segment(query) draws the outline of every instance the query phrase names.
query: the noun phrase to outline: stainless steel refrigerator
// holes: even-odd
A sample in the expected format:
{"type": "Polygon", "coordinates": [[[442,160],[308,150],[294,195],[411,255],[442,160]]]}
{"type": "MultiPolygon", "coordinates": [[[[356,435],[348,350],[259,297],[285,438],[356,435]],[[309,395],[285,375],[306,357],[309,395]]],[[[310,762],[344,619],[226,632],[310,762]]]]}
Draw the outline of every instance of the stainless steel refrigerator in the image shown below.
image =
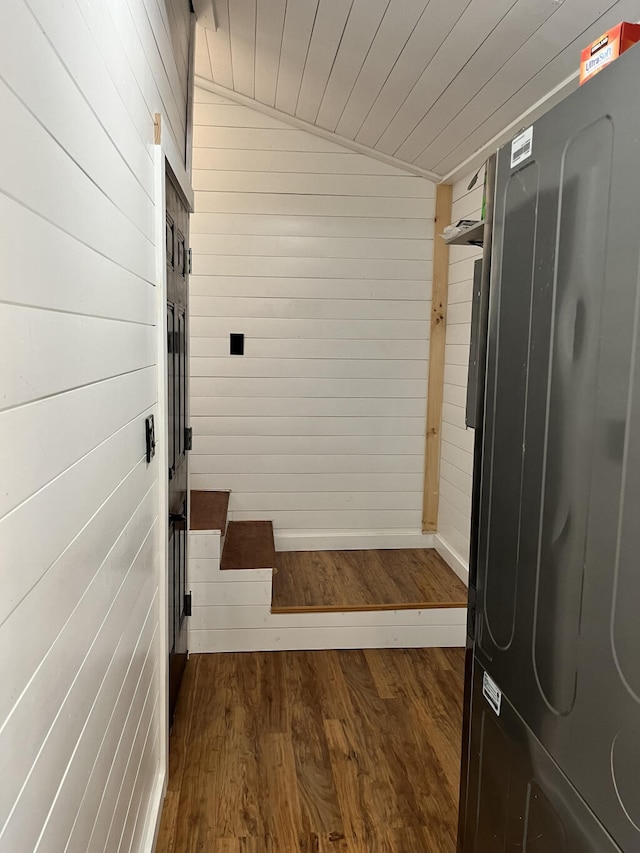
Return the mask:
{"type": "Polygon", "coordinates": [[[472,652],[469,656],[469,725],[465,731],[459,847],[465,853],[594,853],[601,851],[640,851],[640,283],[640,48],[636,46],[497,152],[491,273],[488,300],[483,416],[478,441],[472,563],[472,652]]]}

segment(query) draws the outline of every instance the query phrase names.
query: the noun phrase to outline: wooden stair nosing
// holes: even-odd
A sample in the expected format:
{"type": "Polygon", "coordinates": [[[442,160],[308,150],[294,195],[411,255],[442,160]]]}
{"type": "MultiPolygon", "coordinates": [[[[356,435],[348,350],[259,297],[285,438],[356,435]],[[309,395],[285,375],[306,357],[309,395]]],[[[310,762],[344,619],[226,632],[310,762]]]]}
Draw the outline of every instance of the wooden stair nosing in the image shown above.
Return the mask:
{"type": "Polygon", "coordinates": [[[407,610],[430,610],[467,608],[467,602],[428,602],[410,603],[404,602],[400,603],[367,604],[359,605],[295,605],[285,606],[271,605],[272,614],[318,613],[325,612],[331,613],[336,612],[365,612],[407,610]]]}

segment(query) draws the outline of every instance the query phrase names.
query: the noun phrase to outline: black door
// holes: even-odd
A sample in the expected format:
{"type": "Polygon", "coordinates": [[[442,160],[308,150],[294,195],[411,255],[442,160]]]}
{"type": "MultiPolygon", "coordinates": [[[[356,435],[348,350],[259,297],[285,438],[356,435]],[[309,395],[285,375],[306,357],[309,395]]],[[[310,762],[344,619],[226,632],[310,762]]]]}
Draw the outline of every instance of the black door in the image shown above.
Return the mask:
{"type": "Polygon", "coordinates": [[[187,404],[188,383],[187,379],[188,275],[188,211],[168,171],[166,177],[166,249],[167,297],[168,431],[168,621],[169,673],[169,713],[172,720],[187,657],[187,591],[186,587],[187,531],[187,404]]]}

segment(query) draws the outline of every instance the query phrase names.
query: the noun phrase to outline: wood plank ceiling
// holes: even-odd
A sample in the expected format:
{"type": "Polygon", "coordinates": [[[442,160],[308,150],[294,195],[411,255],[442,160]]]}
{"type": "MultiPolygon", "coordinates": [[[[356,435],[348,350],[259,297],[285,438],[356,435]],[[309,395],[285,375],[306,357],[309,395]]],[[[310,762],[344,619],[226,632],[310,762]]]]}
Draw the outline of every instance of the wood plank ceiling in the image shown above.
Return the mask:
{"type": "Polygon", "coordinates": [[[383,0],[214,0],[218,29],[200,30],[196,60],[196,75],[267,106],[416,167],[445,177],[577,70],[581,48],[619,20],[636,20],[640,7],[637,0],[383,0]]]}

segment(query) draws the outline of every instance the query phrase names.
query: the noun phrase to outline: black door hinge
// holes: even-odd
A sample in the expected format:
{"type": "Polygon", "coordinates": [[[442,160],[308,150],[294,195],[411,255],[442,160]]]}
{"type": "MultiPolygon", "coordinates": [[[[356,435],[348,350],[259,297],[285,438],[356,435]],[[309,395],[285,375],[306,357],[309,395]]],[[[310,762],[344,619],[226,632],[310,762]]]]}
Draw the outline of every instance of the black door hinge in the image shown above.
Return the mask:
{"type": "Polygon", "coordinates": [[[189,428],[185,428],[185,437],[184,441],[185,445],[185,450],[189,451],[192,450],[193,436],[193,431],[191,427],[187,427],[189,428]]]}
{"type": "Polygon", "coordinates": [[[189,593],[184,595],[184,612],[185,616],[192,616],[192,595],[193,594],[189,593]]]}
{"type": "Polygon", "coordinates": [[[190,247],[188,250],[188,274],[192,274],[192,250],[190,247]]]}

